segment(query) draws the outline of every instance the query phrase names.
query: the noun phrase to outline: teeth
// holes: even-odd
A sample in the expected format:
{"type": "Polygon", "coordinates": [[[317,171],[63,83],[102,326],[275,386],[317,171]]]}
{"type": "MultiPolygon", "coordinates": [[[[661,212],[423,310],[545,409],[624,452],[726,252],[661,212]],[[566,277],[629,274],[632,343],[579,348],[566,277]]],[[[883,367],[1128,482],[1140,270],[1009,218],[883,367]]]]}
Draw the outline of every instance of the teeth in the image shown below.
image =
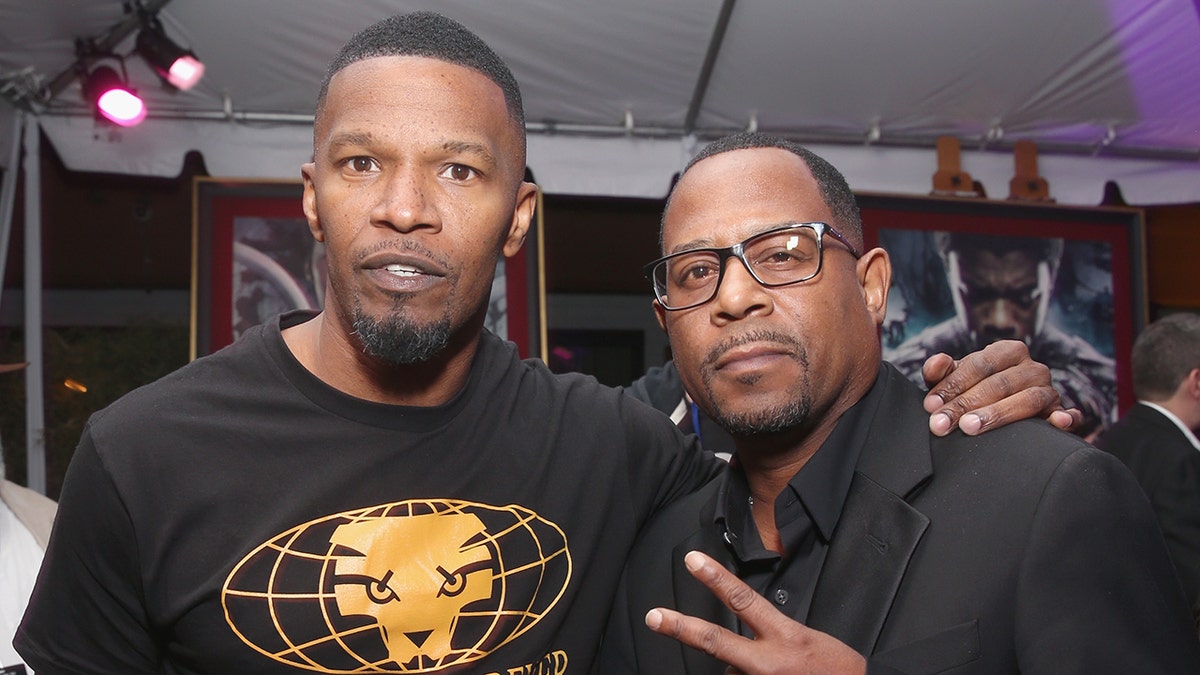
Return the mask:
{"type": "Polygon", "coordinates": [[[397,264],[390,264],[385,267],[386,271],[393,274],[405,276],[412,276],[420,273],[418,269],[414,267],[397,264]]]}

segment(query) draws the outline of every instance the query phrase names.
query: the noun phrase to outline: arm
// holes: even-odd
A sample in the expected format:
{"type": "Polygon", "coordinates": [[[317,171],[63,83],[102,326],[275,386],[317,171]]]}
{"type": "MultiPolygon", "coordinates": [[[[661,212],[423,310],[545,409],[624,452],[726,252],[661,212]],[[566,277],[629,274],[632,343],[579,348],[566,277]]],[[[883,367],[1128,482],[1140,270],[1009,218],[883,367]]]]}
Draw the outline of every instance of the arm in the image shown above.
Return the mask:
{"type": "Polygon", "coordinates": [[[935,354],[925,361],[922,372],[930,391],[925,400],[925,410],[931,413],[930,429],[935,435],[944,436],[957,426],[969,435],[975,435],[1027,417],[1043,417],[1060,429],[1070,431],[1082,422],[1082,413],[1075,409],[1063,410],[1059,395],[1052,385],[1048,367],[1031,359],[1026,344],[1015,340],[1004,340],[992,344],[957,361],[945,354],[935,354]]]}
{"type": "Polygon", "coordinates": [[[653,608],[646,616],[646,624],[652,630],[700,650],[729,665],[728,673],[789,673],[798,675],[812,673],[832,673],[850,675],[863,675],[866,671],[866,659],[851,648],[829,635],[809,628],[781,614],[763,597],[704,554],[692,550],[684,559],[689,572],[706,586],[755,633],[756,639],[745,638],[717,625],[664,608],[653,608]]]}
{"type": "Polygon", "coordinates": [[[86,429],[67,472],[53,530],[34,591],[13,643],[26,662],[39,674],[75,673],[120,674],[160,672],[159,652],[142,599],[141,575],[134,529],[120,498],[93,445],[86,429]]]}

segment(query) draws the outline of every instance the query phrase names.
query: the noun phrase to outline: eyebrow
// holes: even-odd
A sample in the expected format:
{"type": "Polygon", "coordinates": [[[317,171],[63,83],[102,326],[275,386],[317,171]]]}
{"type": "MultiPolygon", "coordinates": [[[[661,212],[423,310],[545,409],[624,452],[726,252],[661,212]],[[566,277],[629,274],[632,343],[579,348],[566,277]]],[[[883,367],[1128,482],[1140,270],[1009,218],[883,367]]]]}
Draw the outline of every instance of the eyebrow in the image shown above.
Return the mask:
{"type": "Polygon", "coordinates": [[[455,154],[467,154],[475,156],[490,166],[497,166],[497,160],[489,148],[485,144],[468,141],[448,141],[441,146],[445,152],[455,154]]]}
{"type": "Polygon", "coordinates": [[[335,133],[330,139],[327,147],[332,150],[336,150],[346,146],[370,146],[374,141],[374,137],[370,132],[350,131],[335,133]]]}

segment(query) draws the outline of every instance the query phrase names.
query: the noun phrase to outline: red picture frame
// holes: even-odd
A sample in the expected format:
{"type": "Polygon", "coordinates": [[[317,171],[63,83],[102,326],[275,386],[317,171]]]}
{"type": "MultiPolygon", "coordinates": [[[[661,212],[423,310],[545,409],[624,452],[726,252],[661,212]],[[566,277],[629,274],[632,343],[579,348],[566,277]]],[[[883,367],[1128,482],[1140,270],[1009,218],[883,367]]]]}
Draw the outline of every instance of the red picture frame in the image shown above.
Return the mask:
{"type": "MultiPolygon", "coordinates": [[[[243,329],[281,311],[302,307],[319,308],[324,294],[323,256],[310,232],[302,210],[303,183],[296,181],[261,181],[201,177],[193,184],[193,239],[190,355],[193,359],[211,353],[233,342],[243,329]]],[[[545,318],[540,225],[534,222],[521,253],[499,262],[489,311],[488,328],[516,344],[522,357],[543,356],[545,318]]]]}
{"type": "Polygon", "coordinates": [[[1070,207],[1046,204],[946,197],[907,197],[863,193],[857,196],[862,214],[865,247],[884,246],[893,260],[893,284],[883,334],[884,358],[900,353],[918,331],[948,322],[956,313],[941,257],[930,251],[934,232],[962,232],[1010,238],[1055,238],[1063,240],[1063,256],[1051,301],[1064,306],[1049,309],[1050,322],[1056,314],[1063,332],[1086,341],[1093,341],[1102,354],[1113,359],[1116,390],[1112,411],[1114,419],[1134,403],[1130,357],[1133,339],[1146,321],[1144,218],[1141,209],[1110,207],[1070,207]],[[924,296],[917,309],[908,306],[911,296],[924,296]],[[896,323],[902,316],[907,327],[897,335],[896,323]],[[941,296],[935,287],[940,278],[944,290],[941,296]],[[903,310],[892,311],[896,302],[903,306],[903,310]]]}

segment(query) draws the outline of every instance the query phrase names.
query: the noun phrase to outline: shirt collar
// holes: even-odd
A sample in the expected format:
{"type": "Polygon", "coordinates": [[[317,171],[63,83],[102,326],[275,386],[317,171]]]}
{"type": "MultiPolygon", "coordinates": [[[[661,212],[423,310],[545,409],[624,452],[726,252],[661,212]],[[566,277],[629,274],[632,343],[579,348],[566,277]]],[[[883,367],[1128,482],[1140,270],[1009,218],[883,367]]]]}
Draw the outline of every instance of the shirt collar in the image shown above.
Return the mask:
{"type": "Polygon", "coordinates": [[[1141,399],[1138,403],[1154,409],[1163,415],[1178,427],[1188,440],[1196,449],[1200,450],[1200,442],[1192,431],[1176,415],[1166,408],[1160,405],[1141,399]]]}

